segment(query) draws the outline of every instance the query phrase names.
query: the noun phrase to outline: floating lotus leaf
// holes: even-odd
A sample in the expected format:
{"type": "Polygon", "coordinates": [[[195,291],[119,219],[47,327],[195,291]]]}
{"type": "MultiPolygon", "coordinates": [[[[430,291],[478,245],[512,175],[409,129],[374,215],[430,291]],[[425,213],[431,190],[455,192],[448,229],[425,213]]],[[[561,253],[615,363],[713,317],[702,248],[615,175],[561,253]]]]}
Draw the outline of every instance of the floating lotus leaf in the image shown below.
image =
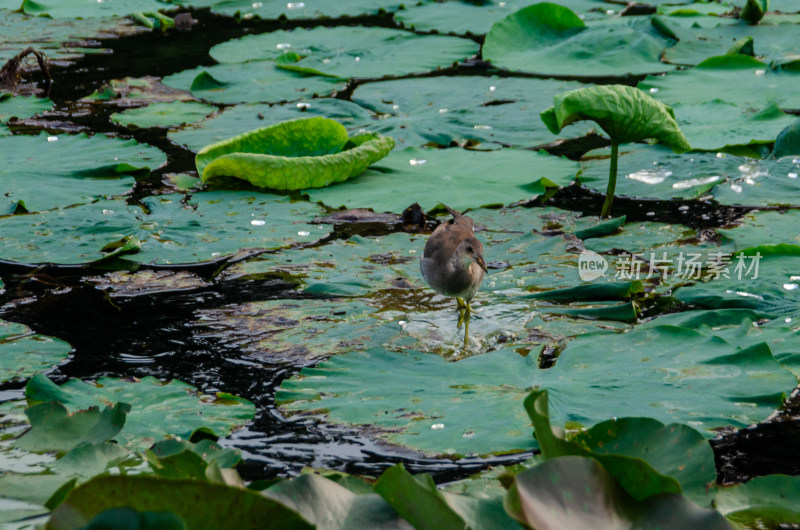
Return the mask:
{"type": "Polygon", "coordinates": [[[112,79],[102,85],[91,94],[80,100],[84,102],[102,103],[107,102],[125,107],[149,104],[159,102],[190,101],[193,97],[184,91],[169,87],[161,83],[161,78],[150,76],[141,77],[127,77],[120,79],[112,79]]]}
{"type": "Polygon", "coordinates": [[[257,35],[250,35],[214,46],[209,53],[219,63],[240,63],[266,59],[275,60],[287,51],[300,55],[298,62],[285,63],[282,67],[303,72],[319,72],[324,75],[342,78],[375,78],[390,75],[404,75],[423,72],[441,67],[446,67],[478,53],[480,47],[472,40],[436,35],[422,36],[400,30],[376,27],[351,26],[298,28],[290,31],[281,30],[257,35]]]}
{"type": "Polygon", "coordinates": [[[286,2],[253,2],[249,0],[176,0],[172,3],[199,8],[211,8],[212,12],[238,16],[243,18],[254,17],[265,19],[278,19],[284,17],[290,19],[305,19],[351,17],[362,15],[374,15],[384,11],[394,12],[404,4],[396,0],[345,0],[334,2],[286,2]]]}
{"type": "Polygon", "coordinates": [[[790,245],[752,247],[734,257],[729,268],[728,277],[721,276],[708,282],[680,288],[675,293],[675,297],[681,301],[703,307],[716,308],[738,308],[753,309],[774,317],[781,317],[788,323],[792,322],[800,311],[800,276],[797,271],[800,264],[800,247],[790,245]],[[754,278],[756,263],[758,267],[758,277],[754,278]],[[761,258],[756,258],[757,253],[761,254],[761,258]]]}
{"type": "Polygon", "coordinates": [[[746,528],[760,526],[768,528],[777,528],[783,525],[800,524],[800,505],[797,501],[800,491],[800,481],[799,477],[776,474],[765,476],[755,477],[746,483],[722,488],[715,498],[715,507],[730,521],[736,525],[746,528]]]}
{"type": "Polygon", "coordinates": [[[664,422],[686,422],[711,436],[709,429],[730,425],[742,427],[765,418],[781,405],[784,394],[796,386],[796,378],[777,363],[765,343],[742,349],[718,337],[708,337],[690,329],[673,326],[660,326],[626,333],[592,333],[571,340],[553,368],[540,370],[532,353],[525,357],[512,350],[501,350],[449,363],[438,356],[411,351],[389,352],[380,348],[340,355],[283,382],[275,398],[286,412],[313,412],[330,422],[370,426],[370,431],[383,440],[430,453],[462,454],[500,452],[533,448],[528,420],[520,412],[521,403],[531,387],[548,389],[554,422],[589,426],[613,416],[649,416],[664,422]],[[478,417],[474,413],[477,408],[485,412],[478,417]],[[597,352],[615,352],[612,357],[597,352]]]}
{"type": "MultiPolygon", "coordinates": [[[[580,83],[544,79],[461,76],[448,76],[393,80],[362,84],[352,94],[353,101],[381,115],[380,119],[358,124],[368,131],[389,135],[395,138],[400,145],[419,146],[431,143],[447,147],[453,143],[478,142],[485,144],[533,146],[554,142],[555,138],[539,121],[538,114],[541,108],[548,105],[555,95],[563,91],[579,87],[580,83]]],[[[562,132],[561,137],[581,137],[594,127],[589,124],[578,124],[562,132]]]]}
{"type": "Polygon", "coordinates": [[[671,71],[674,66],[660,62],[660,54],[669,45],[668,40],[652,26],[648,17],[623,17],[586,23],[567,7],[545,2],[528,6],[495,23],[487,35],[482,50],[483,58],[498,67],[550,76],[593,77],[621,76],[671,71]]]}
{"type": "Polygon", "coordinates": [[[301,242],[312,242],[328,234],[330,230],[308,225],[307,221],[322,212],[320,208],[307,202],[291,202],[288,198],[260,193],[229,191],[195,193],[189,201],[181,193],[142,198],[148,214],[139,207],[127,205],[124,201],[104,201],[62,210],[12,216],[0,219],[0,236],[5,242],[0,259],[28,263],[78,264],[103,260],[123,254],[126,259],[144,263],[162,264],[193,263],[218,260],[244,249],[275,249],[301,242]]]}
{"type": "MultiPolygon", "coordinates": [[[[467,35],[485,35],[495,22],[529,4],[529,0],[508,0],[504,2],[491,0],[486,2],[453,1],[442,3],[421,3],[396,12],[394,18],[404,26],[419,32],[436,31],[440,33],[447,33],[467,35]]],[[[589,19],[607,17],[607,11],[615,11],[617,6],[609,5],[600,0],[560,0],[558,3],[589,19]]]]}
{"type": "Polygon", "coordinates": [[[322,98],[278,105],[237,105],[226,109],[218,115],[211,117],[192,126],[167,134],[172,141],[185,146],[195,152],[208,145],[269,125],[305,117],[320,116],[336,120],[353,132],[370,124],[373,120],[371,112],[356,104],[345,100],[333,98],[322,98]]]}
{"type": "Polygon", "coordinates": [[[796,210],[788,210],[784,212],[750,212],[743,217],[739,226],[727,229],[718,229],[718,233],[734,241],[736,250],[741,250],[762,245],[766,242],[776,245],[791,245],[800,246],[800,235],[794,227],[800,222],[800,212],[796,210]]]}
{"type": "Polygon", "coordinates": [[[126,381],[110,377],[103,377],[92,383],[73,378],[59,387],[44,376],[38,375],[31,379],[25,389],[29,403],[56,401],[65,406],[69,412],[117,403],[127,403],[132,407],[121,432],[114,438],[128,448],[143,450],[169,435],[176,435],[188,439],[193,431],[202,427],[210,430],[218,436],[224,436],[253,418],[255,408],[252,403],[244,399],[221,393],[216,396],[200,393],[192,386],[177,380],[164,383],[152,377],[147,377],[134,381],[126,381]]]}
{"type": "Polygon", "coordinates": [[[775,158],[779,158],[794,155],[800,155],[800,121],[795,120],[792,124],[789,125],[779,133],[775,141],[773,156],[775,158]]]}
{"type": "Polygon", "coordinates": [[[88,2],[81,0],[24,0],[21,5],[22,10],[26,15],[43,16],[54,18],[80,18],[115,17],[126,16],[134,13],[150,11],[154,12],[164,8],[164,5],[156,0],[117,0],[110,2],[88,2]]]}
{"type": "MultiPolygon", "coordinates": [[[[8,60],[30,46],[47,54],[50,64],[64,66],[74,61],[85,53],[103,52],[98,47],[98,39],[138,33],[146,31],[146,29],[135,25],[128,18],[95,18],[79,19],[67,18],[53,19],[36,16],[27,16],[17,11],[23,2],[14,0],[12,4],[5,7],[9,10],[0,11],[0,33],[4,36],[0,44],[0,64],[4,64],[8,60]]],[[[88,4],[90,10],[97,5],[88,4]]],[[[24,2],[29,5],[35,2],[24,2]]]]}
{"type": "Polygon", "coordinates": [[[694,68],[672,72],[664,76],[649,77],[639,83],[639,88],[650,92],[660,101],[670,105],[694,105],[716,100],[727,103],[734,104],[743,109],[748,107],[763,109],[774,103],[781,109],[800,109],[800,98],[793,89],[797,84],[800,74],[787,70],[773,70],[763,63],[751,57],[743,55],[729,55],[709,58],[694,68]]]}
{"type": "Polygon", "coordinates": [[[0,372],[0,383],[16,380],[23,380],[39,372],[45,371],[59,364],[67,358],[72,349],[68,343],[52,337],[36,334],[25,325],[0,320],[0,372]]]}
{"type": "MultiPolygon", "coordinates": [[[[793,37],[796,26],[790,23],[782,24],[777,20],[770,24],[762,24],[754,26],[743,23],[731,23],[736,19],[727,19],[716,17],[708,17],[714,21],[714,26],[676,26],[674,19],[664,19],[671,29],[680,37],[680,41],[665,51],[665,60],[670,63],[684,65],[697,65],[707,58],[730,53],[733,43],[748,38],[752,39],[753,53],[748,54],[761,56],[768,62],[782,63],[795,60],[800,48],[793,37]]],[[[717,3],[717,9],[726,10],[717,3]]]]}
{"type": "Polygon", "coordinates": [[[217,103],[249,103],[294,101],[304,98],[310,98],[315,95],[326,96],[345,87],[345,82],[327,77],[294,72],[279,68],[275,62],[266,60],[249,63],[221,64],[207,67],[198,67],[173,74],[164,78],[162,83],[171,87],[190,91],[195,97],[217,103]]]}
{"type": "Polygon", "coordinates": [[[255,186],[280,190],[295,190],[313,187],[322,187],[347,180],[360,174],[369,166],[387,155],[395,145],[391,137],[364,135],[348,138],[347,131],[340,123],[324,118],[316,117],[288,121],[258,129],[205,147],[196,154],[197,171],[205,181],[224,176],[232,176],[249,182],[255,186]]]}
{"type": "Polygon", "coordinates": [[[5,123],[12,119],[25,119],[51,109],[53,105],[52,101],[47,98],[40,98],[33,96],[13,96],[7,93],[0,93],[0,122],[5,123]]]}
{"type": "Polygon", "coordinates": [[[134,181],[132,176],[158,167],[166,162],[166,155],[156,148],[130,140],[111,138],[102,135],[88,136],[84,134],[72,135],[51,135],[44,133],[37,136],[17,135],[0,138],[0,148],[5,153],[0,173],[2,180],[0,187],[5,205],[0,201],[1,214],[13,213],[21,206],[28,211],[39,211],[91,202],[100,198],[122,195],[130,190],[134,181]]]}
{"type": "Polygon", "coordinates": [[[216,110],[213,106],[197,102],[165,102],[153,103],[143,107],[127,110],[120,113],[115,113],[110,116],[111,120],[123,126],[144,128],[153,127],[170,128],[200,121],[216,110]]]}
{"type": "Polygon", "coordinates": [[[368,207],[378,211],[401,212],[412,203],[418,202],[424,210],[430,210],[443,201],[453,208],[460,210],[487,205],[506,204],[537,196],[549,188],[567,185],[573,180],[577,172],[577,163],[565,159],[531,151],[507,149],[487,152],[447,149],[443,150],[407,148],[401,151],[394,151],[372,169],[346,183],[326,188],[304,190],[314,202],[318,201],[335,208],[345,206],[349,208],[368,207]]]}

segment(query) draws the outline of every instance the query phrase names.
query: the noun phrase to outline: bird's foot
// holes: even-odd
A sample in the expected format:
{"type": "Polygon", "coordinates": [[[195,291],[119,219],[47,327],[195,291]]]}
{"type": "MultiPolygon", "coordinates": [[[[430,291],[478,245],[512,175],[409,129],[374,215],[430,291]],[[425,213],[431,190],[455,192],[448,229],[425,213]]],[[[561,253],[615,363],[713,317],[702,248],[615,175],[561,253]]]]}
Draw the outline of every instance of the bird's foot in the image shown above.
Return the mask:
{"type": "Polygon", "coordinates": [[[464,322],[465,314],[467,303],[460,297],[456,297],[457,304],[458,320],[457,325],[457,329],[461,329],[464,322]]]}

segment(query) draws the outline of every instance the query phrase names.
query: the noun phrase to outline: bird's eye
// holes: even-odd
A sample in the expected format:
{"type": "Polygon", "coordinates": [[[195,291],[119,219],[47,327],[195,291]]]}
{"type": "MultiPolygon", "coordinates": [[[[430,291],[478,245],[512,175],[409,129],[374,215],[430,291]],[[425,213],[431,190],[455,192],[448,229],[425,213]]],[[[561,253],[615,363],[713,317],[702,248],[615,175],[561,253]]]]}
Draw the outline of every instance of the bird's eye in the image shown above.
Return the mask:
{"type": "Polygon", "coordinates": [[[472,246],[467,246],[467,250],[470,254],[471,252],[472,254],[473,250],[472,246]]]}

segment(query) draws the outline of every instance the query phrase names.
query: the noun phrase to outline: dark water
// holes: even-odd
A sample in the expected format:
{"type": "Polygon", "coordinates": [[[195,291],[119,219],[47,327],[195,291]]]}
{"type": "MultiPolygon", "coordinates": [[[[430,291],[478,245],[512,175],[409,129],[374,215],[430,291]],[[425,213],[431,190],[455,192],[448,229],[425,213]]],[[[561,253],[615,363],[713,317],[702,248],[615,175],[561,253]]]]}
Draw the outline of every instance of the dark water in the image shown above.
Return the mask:
{"type": "MultiPolygon", "coordinates": [[[[338,469],[357,474],[375,475],[399,461],[412,470],[432,473],[438,483],[461,478],[493,465],[512,464],[531,456],[525,453],[487,459],[427,459],[367,440],[352,430],[321,425],[309,420],[287,420],[274,408],[273,395],[280,382],[296,373],[295,367],[254,362],[212,335],[195,333],[195,310],[267,299],[300,297],[292,284],[277,279],[243,282],[213,282],[183,291],[112,297],[83,279],[92,272],[77,268],[27,268],[0,263],[0,274],[7,286],[0,298],[0,318],[29,325],[36,332],[61,338],[75,347],[73,357],[49,376],[59,383],[71,377],[94,379],[102,376],[178,378],[206,392],[224,391],[252,400],[258,409],[255,421],[224,443],[242,449],[246,460],[239,470],[247,480],[294,474],[304,466],[338,469]]],[[[314,24],[291,22],[237,22],[200,11],[192,13],[199,22],[190,32],[152,32],[100,43],[114,50],[114,55],[90,55],[73,66],[52,71],[55,81],[50,94],[56,109],[32,125],[22,124],[12,128],[21,131],[89,131],[129,137],[157,146],[168,154],[169,164],[138,185],[130,200],[162,190],[161,174],[194,170],[193,154],[169,142],[164,131],[144,130],[130,131],[112,124],[107,116],[119,109],[113,105],[85,106],[77,102],[108,80],[126,77],[163,76],[200,65],[213,64],[206,51],[215,44],[247,33],[314,24]]],[[[800,399],[796,399],[773,421],[722,436],[713,441],[720,481],[729,482],[769,473],[800,473],[800,456],[796,449],[800,436],[800,399]]],[[[615,201],[615,214],[628,215],[628,219],[681,223],[700,229],[727,226],[747,210],[702,202],[634,200],[619,197],[615,201]]],[[[602,195],[574,186],[558,192],[547,204],[570,210],[599,213],[602,195]]],[[[666,297],[643,309],[645,317],[685,308],[666,297]]],[[[598,140],[552,147],[552,151],[574,157],[599,144],[598,140]]],[[[380,15],[327,23],[391,26],[391,18],[380,15]]],[[[444,73],[464,75],[489,73],[486,64],[476,63],[452,69],[444,73]]],[[[22,396],[20,385],[0,385],[0,401],[22,396]]],[[[395,230],[396,226],[363,226],[368,231],[395,230]]],[[[342,238],[355,231],[352,227],[337,234],[342,238]]],[[[206,275],[213,269],[206,267],[195,271],[206,275]]],[[[347,98],[353,87],[338,96],[347,98]]]]}

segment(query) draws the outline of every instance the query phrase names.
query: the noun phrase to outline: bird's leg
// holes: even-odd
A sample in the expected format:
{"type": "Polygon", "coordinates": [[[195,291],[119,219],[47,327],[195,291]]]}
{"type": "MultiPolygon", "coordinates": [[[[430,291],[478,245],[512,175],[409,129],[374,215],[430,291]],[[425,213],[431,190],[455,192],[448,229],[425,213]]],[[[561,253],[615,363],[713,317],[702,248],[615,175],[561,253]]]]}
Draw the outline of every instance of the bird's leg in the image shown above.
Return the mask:
{"type": "Polygon", "coordinates": [[[469,325],[471,314],[471,307],[468,301],[464,305],[463,313],[463,318],[465,322],[465,327],[464,344],[465,348],[468,344],[469,325]]]}
{"type": "Polygon", "coordinates": [[[467,304],[462,297],[456,297],[457,303],[458,318],[457,329],[460,329],[464,321],[464,316],[467,304]]]}

